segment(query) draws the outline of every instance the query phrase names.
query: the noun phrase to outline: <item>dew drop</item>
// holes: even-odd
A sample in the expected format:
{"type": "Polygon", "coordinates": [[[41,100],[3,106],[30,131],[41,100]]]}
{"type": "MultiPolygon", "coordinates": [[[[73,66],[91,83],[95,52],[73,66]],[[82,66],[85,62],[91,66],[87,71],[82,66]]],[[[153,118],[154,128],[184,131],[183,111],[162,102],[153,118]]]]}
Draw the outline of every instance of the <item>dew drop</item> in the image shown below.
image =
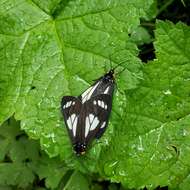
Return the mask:
{"type": "Polygon", "coordinates": [[[168,89],[162,92],[166,95],[171,95],[173,93],[168,89]]]}

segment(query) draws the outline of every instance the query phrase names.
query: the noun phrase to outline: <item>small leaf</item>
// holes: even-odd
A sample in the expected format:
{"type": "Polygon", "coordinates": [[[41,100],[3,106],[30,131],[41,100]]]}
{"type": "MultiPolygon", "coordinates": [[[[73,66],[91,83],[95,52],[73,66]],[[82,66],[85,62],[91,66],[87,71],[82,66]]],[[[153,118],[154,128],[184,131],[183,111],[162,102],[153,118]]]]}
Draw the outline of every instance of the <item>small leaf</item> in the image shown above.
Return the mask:
{"type": "Polygon", "coordinates": [[[34,175],[32,171],[28,169],[29,168],[23,165],[24,164],[16,163],[0,163],[0,184],[7,185],[17,185],[24,188],[25,186],[26,188],[28,184],[33,182],[34,178],[34,175]]]}
{"type": "Polygon", "coordinates": [[[145,43],[147,44],[153,41],[152,37],[151,36],[148,32],[144,27],[139,26],[136,30],[131,33],[131,40],[137,44],[139,45],[143,45],[145,43]]]}
{"type": "Polygon", "coordinates": [[[90,189],[89,186],[87,178],[85,177],[80,173],[76,171],[77,172],[73,172],[73,173],[70,177],[70,178],[64,188],[64,190],[77,190],[79,189],[88,190],[90,189]]]}
{"type": "Polygon", "coordinates": [[[36,141],[28,139],[25,133],[19,129],[20,125],[12,117],[8,121],[3,124],[0,128],[1,137],[0,146],[1,151],[0,154],[1,158],[0,169],[0,184],[5,185],[12,185],[24,188],[29,188],[31,184],[35,182],[37,174],[40,179],[45,179],[46,187],[51,188],[57,188],[60,182],[62,177],[66,174],[67,170],[64,164],[57,158],[51,159],[43,152],[39,149],[39,145],[36,141]]]}

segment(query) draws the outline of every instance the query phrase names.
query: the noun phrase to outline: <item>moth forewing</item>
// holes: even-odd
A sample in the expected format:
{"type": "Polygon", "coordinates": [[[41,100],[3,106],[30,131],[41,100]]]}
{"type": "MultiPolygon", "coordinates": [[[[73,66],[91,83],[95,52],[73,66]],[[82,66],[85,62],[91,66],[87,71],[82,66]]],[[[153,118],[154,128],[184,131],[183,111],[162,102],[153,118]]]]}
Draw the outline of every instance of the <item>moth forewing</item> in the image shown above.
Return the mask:
{"type": "Polygon", "coordinates": [[[77,135],[77,129],[79,125],[79,123],[80,117],[79,117],[82,105],[80,101],[77,97],[69,96],[64,96],[62,99],[61,105],[61,109],[64,117],[65,124],[69,134],[70,138],[73,144],[74,143],[75,143],[77,135]]]}

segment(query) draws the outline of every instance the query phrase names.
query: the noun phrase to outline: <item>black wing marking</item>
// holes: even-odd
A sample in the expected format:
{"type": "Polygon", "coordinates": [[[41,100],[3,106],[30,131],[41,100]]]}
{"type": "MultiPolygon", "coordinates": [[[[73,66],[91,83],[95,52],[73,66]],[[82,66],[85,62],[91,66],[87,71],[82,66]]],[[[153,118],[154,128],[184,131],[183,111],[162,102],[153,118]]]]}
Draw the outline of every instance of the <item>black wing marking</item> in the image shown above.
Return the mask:
{"type": "Polygon", "coordinates": [[[82,105],[80,101],[77,97],[69,96],[64,96],[62,99],[61,105],[61,109],[64,117],[65,124],[67,128],[69,135],[71,139],[72,143],[75,143],[77,139],[77,129],[80,124],[79,125],[80,118],[80,114],[82,105]]]}
{"type": "Polygon", "coordinates": [[[81,135],[82,133],[83,137],[82,141],[86,143],[87,144],[91,142],[94,138],[100,138],[103,134],[104,133],[107,126],[112,106],[112,96],[105,94],[101,94],[92,98],[86,102],[84,103],[81,115],[81,124],[83,125],[81,135]]]}

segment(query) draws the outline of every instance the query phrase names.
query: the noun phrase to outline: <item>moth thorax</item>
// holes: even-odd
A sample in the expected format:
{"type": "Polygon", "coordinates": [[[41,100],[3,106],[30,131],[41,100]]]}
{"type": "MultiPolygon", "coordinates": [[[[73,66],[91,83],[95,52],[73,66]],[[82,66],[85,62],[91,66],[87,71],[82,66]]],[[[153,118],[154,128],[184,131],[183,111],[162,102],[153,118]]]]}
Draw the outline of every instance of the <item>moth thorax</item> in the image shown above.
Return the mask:
{"type": "Polygon", "coordinates": [[[115,71],[111,70],[109,72],[104,75],[103,81],[106,82],[113,82],[114,80],[114,72],[115,71]]]}
{"type": "Polygon", "coordinates": [[[77,156],[78,155],[79,156],[85,154],[86,150],[86,144],[84,143],[80,143],[78,142],[74,144],[73,148],[77,156]]]}

